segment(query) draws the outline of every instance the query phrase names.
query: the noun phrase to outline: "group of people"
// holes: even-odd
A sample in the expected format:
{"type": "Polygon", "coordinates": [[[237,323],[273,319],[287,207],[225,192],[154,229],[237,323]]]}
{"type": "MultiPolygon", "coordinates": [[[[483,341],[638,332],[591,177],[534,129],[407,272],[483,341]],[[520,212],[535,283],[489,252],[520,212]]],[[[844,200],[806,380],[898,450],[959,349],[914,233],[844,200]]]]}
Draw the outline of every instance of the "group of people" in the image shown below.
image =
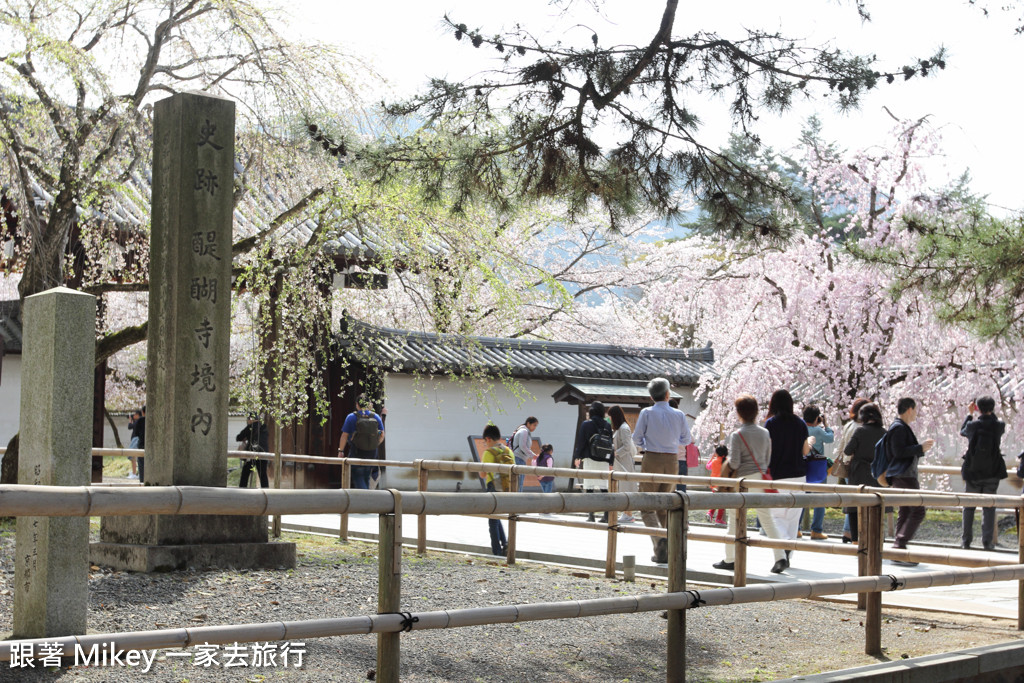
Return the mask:
{"type": "MultiPolygon", "coordinates": [[[[348,457],[369,460],[378,460],[378,450],[385,437],[384,423],[387,409],[382,409],[379,414],[373,410],[373,404],[366,394],[360,394],[356,399],[355,410],[347,416],[343,424],[337,455],[343,456],[348,447],[348,457]]],[[[265,453],[269,451],[267,424],[258,412],[248,413],[246,426],[235,437],[242,450],[257,453],[265,453]]],[[[257,457],[243,459],[239,483],[240,488],[247,488],[252,471],[256,470],[261,488],[269,488],[268,461],[257,457]]],[[[365,465],[353,465],[351,469],[351,487],[362,489],[375,488],[380,476],[380,467],[365,465]]]]}
{"type": "MultiPolygon", "coordinates": [[[[818,406],[807,405],[798,417],[791,394],[782,388],[771,395],[765,419],[759,423],[760,406],[754,397],[744,393],[733,401],[739,425],[715,451],[732,476],[786,482],[824,483],[830,471],[823,445],[835,442],[835,435],[818,406]]],[[[655,474],[686,474],[686,450],[694,445],[686,415],[670,402],[670,384],[665,378],[654,378],[646,387],[655,405],[642,409],[632,432],[622,408],[595,401],[579,429],[572,458],[587,491],[604,491],[605,477],[587,477],[586,473],[633,472],[636,455],[642,453],[640,472],[655,474]]],[[[849,420],[841,429],[833,472],[849,485],[920,489],[917,461],[936,445],[932,438],[919,441],[912,427],[919,414],[915,399],[907,397],[896,402],[897,418],[886,428],[879,405],[858,397],[849,408],[849,420]],[[877,444],[883,442],[887,465],[880,477],[872,473],[877,444]]],[[[960,433],[969,440],[962,471],[968,493],[996,493],[999,482],[1008,472],[999,447],[1006,425],[994,415],[995,401],[987,395],[972,402],[960,433]]],[[[365,395],[358,396],[356,408],[344,421],[338,452],[354,458],[377,459],[377,449],[385,438],[383,409],[378,415],[365,395]]],[[[533,460],[533,434],[540,421],[531,415],[504,440],[498,427],[489,423],[482,432],[485,448],[480,461],[487,463],[528,465],[533,460]]],[[[803,508],[755,509],[761,530],[770,538],[788,540],[799,538],[803,508]]],[[[906,549],[926,515],[923,506],[901,506],[898,513],[893,548],[906,549]]],[[[236,439],[245,443],[246,450],[267,451],[267,429],[255,412],[236,439]]],[[[352,466],[352,488],[371,488],[380,475],[377,466],[352,466]]],[[[488,520],[492,553],[505,556],[508,543],[500,519],[488,520]]],[[[675,483],[619,482],[619,492],[671,492],[675,483]]],[[[982,545],[987,551],[995,548],[995,509],[983,508],[982,545]]],[[[256,469],[263,487],[268,487],[266,461],[254,460],[245,462],[239,486],[246,487],[252,467],[256,469]]],[[[488,472],[484,483],[488,491],[514,491],[512,478],[488,472]]],[[[846,508],[843,542],[858,541],[857,508],[846,508]]],[[[972,547],[974,508],[963,509],[962,548],[972,547]]],[[[133,447],[143,447],[145,408],[133,415],[133,447]]],[[[824,508],[812,509],[811,539],[824,539],[824,508]]],[[[775,561],[770,571],[779,574],[790,567],[791,550],[773,549],[775,561]]],[[[667,512],[642,511],[642,520],[647,527],[666,528],[667,512]]],[[[652,537],[655,563],[667,562],[667,539],[652,537]]],[[[534,465],[553,468],[553,446],[544,443],[534,465]]],[[[734,570],[734,546],[726,543],[724,560],[713,564],[717,569],[734,570]]],[[[542,492],[553,492],[555,476],[539,476],[542,492]]],[[[735,534],[739,522],[735,510],[728,510],[728,534],[735,534]]],[[[628,510],[617,519],[620,524],[635,521],[628,510]]],[[[516,490],[522,490],[524,476],[519,475],[516,490]]],[[[608,523],[607,511],[599,521],[608,523]]],[[[143,458],[138,459],[141,477],[143,458]]]]}
{"type": "MultiPolygon", "coordinates": [[[[896,403],[898,416],[886,430],[879,406],[863,398],[858,398],[850,406],[849,421],[844,428],[840,442],[837,474],[845,474],[845,484],[872,486],[886,485],[898,488],[919,489],[917,460],[935,446],[935,440],[929,439],[919,442],[911,426],[918,416],[918,407],[913,398],[902,398],[896,403]],[[872,469],[877,445],[884,437],[889,466],[880,478],[873,475],[872,469]]],[[[995,415],[995,400],[990,396],[983,396],[970,404],[959,434],[968,440],[961,471],[967,493],[995,494],[1000,480],[1007,477],[1007,467],[1000,448],[1006,424],[995,415]]],[[[927,512],[923,506],[902,506],[899,510],[893,548],[905,548],[916,533],[927,512]]],[[[986,550],[995,550],[995,508],[986,507],[982,515],[982,547],[986,550]]],[[[962,521],[961,548],[968,549],[972,547],[975,507],[964,507],[962,521]]],[[[858,537],[856,509],[848,507],[844,532],[844,542],[856,541],[858,537]]],[[[895,562],[902,565],[915,564],[911,562],[895,562]]]]}
{"type": "MultiPolygon", "coordinates": [[[[778,390],[771,396],[764,425],[756,423],[760,411],[755,397],[744,394],[736,398],[734,405],[740,425],[730,436],[723,454],[734,476],[755,479],[814,483],[827,481],[828,462],[820,446],[835,439],[816,406],[806,406],[801,417],[796,416],[792,397],[787,390],[778,390]]],[[[918,416],[918,406],[914,398],[904,397],[896,403],[897,418],[886,428],[880,407],[867,399],[857,398],[850,407],[850,419],[841,431],[835,473],[841,470],[847,484],[861,486],[889,486],[901,489],[919,489],[918,460],[936,445],[932,438],[919,441],[912,427],[918,416]],[[878,445],[884,457],[879,460],[878,445]],[[880,462],[884,464],[881,472],[877,471],[880,462]]],[[[999,444],[1006,425],[994,415],[995,401],[986,395],[971,404],[960,433],[969,440],[962,470],[967,493],[995,493],[1000,479],[1008,476],[999,444]]],[[[802,508],[775,508],[755,510],[761,527],[770,539],[797,539],[802,508]]],[[[893,547],[904,550],[916,534],[927,512],[923,506],[899,506],[893,547]]],[[[995,508],[984,508],[982,526],[983,546],[987,551],[995,548],[995,508]]],[[[843,542],[858,541],[857,508],[846,508],[843,542]]],[[[974,507],[963,509],[962,548],[970,548],[973,538],[974,507]]],[[[790,567],[791,550],[774,549],[775,562],[770,571],[779,574],[790,567]]],[[[811,539],[823,539],[823,508],[813,510],[811,539]]],[[[734,570],[734,547],[726,544],[726,559],[713,565],[722,570],[734,570]]],[[[733,535],[739,522],[735,510],[728,511],[728,532],[733,535]]],[[[916,562],[895,560],[894,565],[915,566],[916,562]]]]}
{"type": "MultiPolygon", "coordinates": [[[[609,410],[602,402],[596,401],[590,405],[587,420],[581,423],[577,436],[572,461],[574,467],[586,472],[597,472],[606,475],[610,469],[623,472],[633,472],[637,450],[623,410],[620,406],[612,406],[609,410]]],[[[581,480],[585,490],[607,492],[603,478],[588,478],[582,473],[581,480]]],[[[637,482],[619,482],[619,492],[634,492],[638,491],[637,482]]],[[[631,523],[636,520],[630,512],[624,512],[618,519],[618,523],[631,523]]],[[[609,520],[609,512],[605,512],[599,521],[606,524],[609,520]]],[[[591,512],[587,521],[595,521],[595,514],[591,512]]]]}

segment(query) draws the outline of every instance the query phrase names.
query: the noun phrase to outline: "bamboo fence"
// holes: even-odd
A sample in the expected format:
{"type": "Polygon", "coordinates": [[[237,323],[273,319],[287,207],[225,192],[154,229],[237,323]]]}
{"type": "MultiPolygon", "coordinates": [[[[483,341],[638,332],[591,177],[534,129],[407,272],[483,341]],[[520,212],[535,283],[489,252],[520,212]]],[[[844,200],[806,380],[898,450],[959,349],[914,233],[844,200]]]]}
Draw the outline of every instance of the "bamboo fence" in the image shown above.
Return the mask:
{"type": "MultiPolygon", "coordinates": [[[[378,616],[263,624],[249,624],[43,639],[28,642],[59,642],[71,647],[113,642],[120,649],[153,649],[194,644],[288,640],[359,633],[378,633],[378,680],[398,682],[400,667],[400,631],[409,629],[447,628],[667,609],[666,680],[685,681],[686,610],[694,607],[815,597],[823,594],[866,594],[865,651],[872,655],[881,653],[881,591],[1015,579],[1024,588],[1024,555],[1014,565],[931,572],[907,576],[881,575],[881,510],[888,504],[990,507],[1020,500],[1008,497],[895,491],[839,493],[619,493],[595,494],[476,493],[454,496],[442,493],[350,490],[310,491],[222,489],[199,487],[67,487],[0,485],[0,516],[100,516],[134,514],[299,514],[328,511],[380,515],[378,616]],[[610,509],[668,510],[668,593],[582,601],[503,606],[399,615],[401,588],[401,526],[403,514],[518,514],[522,512],[598,512],[610,509]],[[686,513],[691,505],[740,509],[816,505],[858,506],[867,513],[862,538],[867,574],[861,577],[697,591],[686,591],[686,513]]],[[[11,651],[25,641],[0,642],[0,660],[10,659],[11,651]]],[[[516,466],[490,466],[511,474],[516,466]]],[[[789,545],[800,542],[769,541],[789,545]]]]}

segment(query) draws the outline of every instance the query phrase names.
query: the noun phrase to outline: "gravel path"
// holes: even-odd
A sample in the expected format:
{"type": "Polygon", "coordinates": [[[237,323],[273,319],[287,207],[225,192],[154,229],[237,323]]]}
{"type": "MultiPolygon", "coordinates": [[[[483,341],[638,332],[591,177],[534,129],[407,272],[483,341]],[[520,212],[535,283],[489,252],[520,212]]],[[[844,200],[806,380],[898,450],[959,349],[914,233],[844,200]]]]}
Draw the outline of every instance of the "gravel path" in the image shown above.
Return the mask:
{"type": "MultiPolygon", "coordinates": [[[[342,545],[329,538],[288,535],[299,543],[299,567],[289,571],[191,571],[149,575],[94,569],[90,575],[90,631],[102,632],[349,616],[376,612],[376,545],[354,542],[342,545]]],[[[402,681],[664,681],[665,622],[654,613],[408,633],[402,636],[402,681]]],[[[877,660],[864,656],[861,614],[845,606],[813,601],[784,602],[698,609],[689,613],[687,654],[690,681],[754,681],[872,663],[877,660]]],[[[663,581],[620,582],[566,568],[521,564],[511,567],[486,557],[433,553],[421,558],[407,551],[403,559],[403,608],[412,611],[604,597],[665,590],[663,581]]],[[[204,682],[209,681],[367,681],[375,667],[375,636],[350,636],[306,641],[303,668],[224,667],[225,651],[217,653],[222,666],[205,668],[161,651],[148,674],[128,667],[77,667],[47,670],[12,669],[0,663],[0,681],[204,682]]],[[[1010,622],[938,615],[887,612],[882,634],[888,657],[895,659],[1005,641],[1019,636],[1010,622]]],[[[12,628],[13,533],[9,526],[0,536],[0,632],[12,628]]],[[[251,663],[252,651],[245,645],[244,658],[251,663]]]]}

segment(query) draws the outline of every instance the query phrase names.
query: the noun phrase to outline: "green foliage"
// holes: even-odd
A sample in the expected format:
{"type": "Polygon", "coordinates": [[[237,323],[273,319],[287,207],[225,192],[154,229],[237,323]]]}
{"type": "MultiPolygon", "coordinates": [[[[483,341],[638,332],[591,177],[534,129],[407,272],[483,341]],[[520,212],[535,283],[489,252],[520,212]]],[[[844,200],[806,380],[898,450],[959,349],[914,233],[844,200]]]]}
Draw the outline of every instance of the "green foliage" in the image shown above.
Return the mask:
{"type": "Polygon", "coordinates": [[[500,52],[504,67],[478,79],[459,83],[436,79],[422,96],[386,107],[389,116],[417,130],[389,138],[360,151],[358,158],[364,171],[381,182],[395,181],[407,173],[428,188],[428,197],[451,192],[457,208],[471,198],[484,199],[500,209],[551,196],[566,202],[573,218],[596,204],[610,216],[614,227],[644,207],[673,219],[680,215],[680,195],[694,196],[728,229],[743,229],[754,235],[776,235],[789,229],[789,222],[743,210],[756,195],[785,195],[785,185],[699,142],[700,121],[686,103],[711,96],[726,98],[734,123],[756,144],[753,128],[761,111],[785,112],[797,98],[828,94],[840,109],[855,107],[864,91],[914,75],[925,75],[945,65],[943,52],[887,72],[876,71],[873,58],[846,53],[830,47],[814,48],[775,33],[750,29],[734,40],[701,30],[687,36],[674,35],[678,0],[666,0],[663,17],[645,45],[602,48],[596,35],[581,46],[546,45],[522,28],[497,37],[445,18],[451,35],[477,48],[490,47],[500,52]],[[729,192],[730,187],[742,192],[739,201],[729,192]]]}
{"type": "Polygon", "coordinates": [[[901,227],[913,237],[909,249],[904,243],[873,249],[860,249],[855,252],[869,261],[893,268],[897,276],[895,295],[909,288],[918,288],[926,292],[935,303],[937,314],[943,321],[965,327],[984,338],[1018,341],[1024,338],[1024,215],[1018,213],[1002,218],[991,215],[983,198],[974,194],[969,190],[969,178],[965,175],[950,188],[933,198],[919,197],[914,209],[904,214],[901,227]]]}
{"type": "Polygon", "coordinates": [[[701,215],[689,226],[696,234],[723,235],[735,240],[768,240],[782,241],[799,232],[824,232],[834,239],[841,241],[846,237],[841,225],[841,215],[824,207],[816,189],[806,181],[806,168],[813,156],[816,160],[837,158],[837,145],[823,140],[821,121],[816,117],[810,117],[802,131],[794,155],[783,155],[745,135],[734,134],[719,155],[744,172],[722,180],[720,191],[728,200],[700,198],[697,203],[701,215]]]}

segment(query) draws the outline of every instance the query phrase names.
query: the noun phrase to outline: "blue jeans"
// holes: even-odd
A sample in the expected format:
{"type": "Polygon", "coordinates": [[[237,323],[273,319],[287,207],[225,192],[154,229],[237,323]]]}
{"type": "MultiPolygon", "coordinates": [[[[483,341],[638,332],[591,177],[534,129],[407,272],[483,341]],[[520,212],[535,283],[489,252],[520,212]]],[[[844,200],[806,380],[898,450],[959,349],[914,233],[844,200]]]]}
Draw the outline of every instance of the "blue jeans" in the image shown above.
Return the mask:
{"type": "Polygon", "coordinates": [[[369,466],[351,466],[351,487],[354,489],[369,489],[369,481],[372,471],[377,468],[369,466]]]}
{"type": "Polygon", "coordinates": [[[811,528],[812,532],[823,533],[823,524],[825,513],[825,509],[821,507],[819,508],[814,508],[811,524],[811,528]]]}
{"type": "MultiPolygon", "coordinates": [[[[687,462],[684,457],[684,459],[678,461],[678,475],[688,475],[688,467],[687,462]]],[[[686,491],[686,484],[676,484],[676,491],[686,491]]]]}
{"type": "MultiPolygon", "coordinates": [[[[506,555],[507,549],[507,541],[503,525],[499,519],[488,519],[488,524],[492,554],[502,556],[506,555]]],[[[487,484],[486,489],[489,492],[495,492],[495,488],[493,482],[487,484]]]]}
{"type": "Polygon", "coordinates": [[[554,493],[554,478],[550,481],[540,481],[540,486],[543,493],[554,493]]]}
{"type": "MultiPolygon", "coordinates": [[[[807,466],[806,483],[826,483],[828,476],[828,469],[827,460],[823,459],[814,459],[807,461],[807,466]]],[[[823,533],[823,524],[825,512],[824,507],[813,508],[813,514],[811,520],[811,532],[823,533]]]]}
{"type": "MultiPolygon", "coordinates": [[[[822,508],[813,508],[812,513],[810,527],[812,532],[823,533],[823,525],[825,510],[822,506],[822,508]]],[[[800,525],[802,526],[807,509],[806,508],[801,511],[800,525]]]]}
{"type": "MultiPolygon", "coordinates": [[[[374,466],[362,466],[353,465],[351,468],[351,488],[358,489],[369,489],[369,481],[371,477],[379,476],[379,468],[374,466]]],[[[377,454],[376,450],[368,451],[364,451],[353,448],[350,457],[358,459],[376,459],[377,454]]]]}
{"type": "MultiPolygon", "coordinates": [[[[518,486],[517,491],[522,491],[524,482],[525,475],[518,475],[518,486]]],[[[514,459],[516,465],[526,465],[526,461],[517,455],[515,454],[514,459]]]]}

